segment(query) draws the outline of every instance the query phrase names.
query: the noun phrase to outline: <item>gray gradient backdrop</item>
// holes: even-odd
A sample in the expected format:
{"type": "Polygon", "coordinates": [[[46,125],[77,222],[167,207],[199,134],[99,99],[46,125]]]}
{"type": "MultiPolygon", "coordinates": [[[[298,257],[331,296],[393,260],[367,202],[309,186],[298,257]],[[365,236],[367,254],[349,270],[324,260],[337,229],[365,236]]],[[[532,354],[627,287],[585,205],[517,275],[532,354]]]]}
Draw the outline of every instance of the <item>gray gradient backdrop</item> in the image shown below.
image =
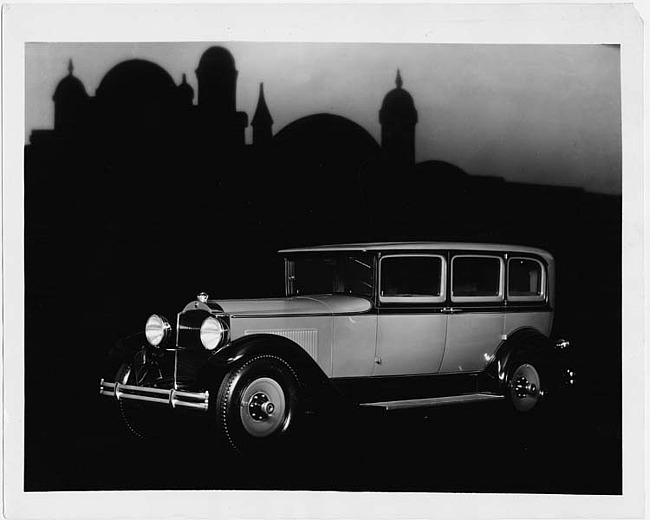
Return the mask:
{"type": "MultiPolygon", "coordinates": [[[[339,113],[363,126],[379,141],[381,132],[377,114],[384,96],[393,87],[397,67],[401,70],[405,88],[413,95],[420,119],[416,129],[416,161],[438,159],[453,162],[471,174],[499,176],[512,181],[577,186],[596,192],[621,194],[621,99],[619,46],[603,45],[362,44],[318,44],[229,42],[222,44],[233,53],[239,73],[236,105],[252,118],[256,105],[259,83],[264,81],[266,98],[275,122],[274,133],[301,116],[321,112],[339,113]]],[[[184,71],[197,94],[195,70],[201,55],[211,43],[31,43],[26,45],[26,139],[34,128],[51,128],[53,124],[52,95],[58,81],[67,73],[68,59],[73,58],[76,75],[83,81],[89,94],[93,96],[104,74],[114,65],[129,58],[146,58],[164,67],[179,84],[184,71]]],[[[246,138],[251,142],[250,126],[246,138]]]]}

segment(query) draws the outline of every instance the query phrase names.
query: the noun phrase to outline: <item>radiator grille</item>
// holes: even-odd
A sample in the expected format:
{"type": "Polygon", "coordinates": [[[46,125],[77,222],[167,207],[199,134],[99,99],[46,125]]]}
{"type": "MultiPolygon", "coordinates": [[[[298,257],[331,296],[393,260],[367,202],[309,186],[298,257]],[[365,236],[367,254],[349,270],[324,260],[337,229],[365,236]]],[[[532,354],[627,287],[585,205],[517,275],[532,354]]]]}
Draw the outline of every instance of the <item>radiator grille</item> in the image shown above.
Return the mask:
{"type": "Polygon", "coordinates": [[[243,333],[246,335],[257,334],[271,334],[281,336],[290,340],[301,346],[314,360],[317,360],[317,347],[318,335],[317,330],[313,329],[268,329],[266,330],[247,330],[243,333]]]}

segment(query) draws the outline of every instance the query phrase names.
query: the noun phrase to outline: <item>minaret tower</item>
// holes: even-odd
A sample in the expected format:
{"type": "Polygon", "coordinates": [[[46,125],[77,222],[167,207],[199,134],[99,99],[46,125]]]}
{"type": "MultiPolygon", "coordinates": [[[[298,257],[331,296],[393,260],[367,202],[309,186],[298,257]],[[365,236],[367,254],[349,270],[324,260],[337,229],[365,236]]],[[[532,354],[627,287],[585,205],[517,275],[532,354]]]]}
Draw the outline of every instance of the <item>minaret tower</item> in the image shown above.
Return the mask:
{"type": "Polygon", "coordinates": [[[55,116],[54,127],[55,131],[67,133],[83,131],[85,124],[88,106],[88,95],[83,84],[78,78],[73,75],[74,67],[71,58],[68,65],[68,75],[63,78],[56,87],[53,97],[55,109],[55,116]]]}
{"type": "Polygon", "coordinates": [[[413,99],[409,92],[403,89],[403,81],[398,68],[395,81],[396,88],[386,94],[379,112],[379,120],[382,127],[381,137],[382,141],[382,147],[390,159],[404,165],[413,165],[415,160],[415,126],[418,121],[418,116],[413,99]]]}
{"type": "Polygon", "coordinates": [[[198,109],[201,116],[204,134],[211,140],[225,149],[229,149],[233,146],[243,146],[245,142],[244,131],[248,123],[247,113],[237,111],[236,104],[236,90],[238,73],[233,56],[227,49],[219,46],[213,46],[206,50],[200,59],[196,72],[198,83],[198,109]]]}

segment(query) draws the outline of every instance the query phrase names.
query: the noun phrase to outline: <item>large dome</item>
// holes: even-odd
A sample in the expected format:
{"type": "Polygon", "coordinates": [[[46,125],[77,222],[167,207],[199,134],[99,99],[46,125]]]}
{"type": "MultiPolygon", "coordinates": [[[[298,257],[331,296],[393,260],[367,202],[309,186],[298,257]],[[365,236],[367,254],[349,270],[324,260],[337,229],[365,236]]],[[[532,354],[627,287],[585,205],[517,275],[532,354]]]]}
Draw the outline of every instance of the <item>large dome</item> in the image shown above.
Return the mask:
{"type": "Polygon", "coordinates": [[[97,90],[97,97],[103,99],[115,99],[134,100],[138,99],[165,96],[174,91],[176,86],[171,76],[161,67],[150,61],[139,59],[134,59],[119,63],[104,76],[97,90]]]}
{"type": "Polygon", "coordinates": [[[315,159],[332,158],[337,155],[340,159],[353,157],[364,158],[378,151],[379,147],[374,138],[361,126],[347,118],[332,114],[321,113],[304,117],[297,120],[284,127],[274,138],[274,143],[279,146],[290,146],[296,155],[307,155],[315,159]]]}
{"type": "Polygon", "coordinates": [[[282,184],[285,200],[290,202],[283,211],[282,221],[293,222],[301,229],[305,226],[323,226],[331,230],[336,228],[335,222],[358,222],[358,213],[361,209],[359,180],[363,170],[381,152],[378,143],[363,127],[344,117],[331,114],[322,113],[301,118],[289,124],[274,136],[271,143],[273,161],[268,171],[277,172],[274,179],[282,184]]]}
{"type": "Polygon", "coordinates": [[[103,78],[96,92],[96,115],[94,120],[99,131],[103,133],[107,142],[119,141],[123,143],[142,143],[146,140],[153,143],[165,139],[172,139],[177,127],[178,115],[183,102],[182,93],[175,84],[171,76],[161,67],[149,61],[138,59],[121,62],[111,69],[103,78]]]}
{"type": "Polygon", "coordinates": [[[206,50],[201,57],[199,62],[198,69],[208,69],[231,70],[235,70],[235,61],[233,56],[228,50],[223,47],[217,46],[213,46],[206,50]]]}

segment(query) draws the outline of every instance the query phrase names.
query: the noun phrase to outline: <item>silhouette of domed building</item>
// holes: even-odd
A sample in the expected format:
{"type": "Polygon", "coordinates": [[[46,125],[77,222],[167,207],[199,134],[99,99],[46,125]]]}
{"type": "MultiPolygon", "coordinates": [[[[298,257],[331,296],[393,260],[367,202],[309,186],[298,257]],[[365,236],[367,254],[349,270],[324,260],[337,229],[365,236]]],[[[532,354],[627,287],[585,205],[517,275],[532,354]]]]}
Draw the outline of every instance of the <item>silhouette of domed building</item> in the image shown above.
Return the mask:
{"type": "Polygon", "coordinates": [[[248,123],[247,113],[236,110],[236,82],[238,74],[232,54],[224,47],[210,47],[201,55],[196,72],[198,83],[198,104],[194,104],[195,90],[188,84],[186,73],[178,85],[165,69],[148,60],[134,59],[119,63],[109,70],[101,80],[94,97],[89,96],[83,83],[74,75],[71,60],[68,75],[61,80],[54,93],[55,125],[53,130],[34,130],[30,138],[32,144],[61,141],[73,131],[78,139],[93,140],[97,143],[119,141],[125,144],[164,139],[196,140],[211,148],[219,147],[227,151],[243,147],[245,143],[244,131],[248,123]]]}
{"type": "MultiPolygon", "coordinates": [[[[217,151],[230,156],[245,147],[245,130],[249,123],[248,114],[238,110],[236,101],[238,72],[233,55],[223,46],[211,46],[202,54],[195,69],[198,85],[197,96],[184,73],[178,85],[165,69],[147,60],[133,59],[118,63],[105,74],[93,97],[89,96],[83,83],[74,75],[71,61],[68,75],[61,80],[54,93],[55,113],[55,126],[53,130],[33,130],[30,143],[59,142],[72,132],[79,139],[92,140],[96,143],[120,141],[128,146],[149,141],[155,142],[177,140],[185,146],[195,142],[195,153],[214,157],[217,151]]],[[[370,134],[351,121],[340,116],[321,114],[304,118],[289,124],[273,138],[273,118],[265,97],[264,87],[261,83],[257,105],[251,124],[254,144],[259,150],[274,145],[302,156],[313,152],[320,156],[319,163],[331,154],[350,157],[376,154],[377,144],[370,134]]],[[[401,165],[413,165],[415,153],[414,135],[418,116],[411,95],[403,88],[401,75],[398,70],[395,88],[386,94],[379,112],[381,127],[381,147],[387,156],[401,165]]]]}
{"type": "MultiPolygon", "coordinates": [[[[72,63],[55,91],[55,129],[32,131],[28,149],[32,163],[42,165],[32,177],[56,179],[47,170],[57,170],[59,180],[64,170],[67,184],[72,187],[77,183],[104,195],[104,200],[120,200],[120,209],[113,218],[127,227],[129,222],[166,219],[172,223],[190,207],[204,216],[234,212],[244,204],[250,216],[278,213],[271,202],[275,193],[293,201],[286,218],[328,219],[336,213],[340,220],[369,208],[370,198],[381,205],[398,191],[409,192],[410,184],[403,184],[415,162],[415,128],[418,116],[412,96],[405,89],[398,69],[395,88],[386,94],[380,108],[381,146],[367,130],[344,116],[325,113],[311,114],[288,124],[274,135],[272,110],[261,82],[256,109],[252,118],[252,143],[247,147],[244,132],[250,121],[246,112],[237,110],[237,70],[234,57],[225,47],[211,46],[202,53],[195,70],[198,86],[196,94],[184,73],[178,84],[164,68],[148,60],[132,59],[116,64],[103,76],[92,98],[80,80],[73,75],[72,63]],[[401,178],[399,191],[395,186],[395,177],[401,178]],[[164,214],[156,211],[161,205],[167,208],[164,214]],[[337,212],[331,210],[332,201],[336,201],[337,212]]],[[[102,216],[100,206],[89,208],[102,216]]]]}

